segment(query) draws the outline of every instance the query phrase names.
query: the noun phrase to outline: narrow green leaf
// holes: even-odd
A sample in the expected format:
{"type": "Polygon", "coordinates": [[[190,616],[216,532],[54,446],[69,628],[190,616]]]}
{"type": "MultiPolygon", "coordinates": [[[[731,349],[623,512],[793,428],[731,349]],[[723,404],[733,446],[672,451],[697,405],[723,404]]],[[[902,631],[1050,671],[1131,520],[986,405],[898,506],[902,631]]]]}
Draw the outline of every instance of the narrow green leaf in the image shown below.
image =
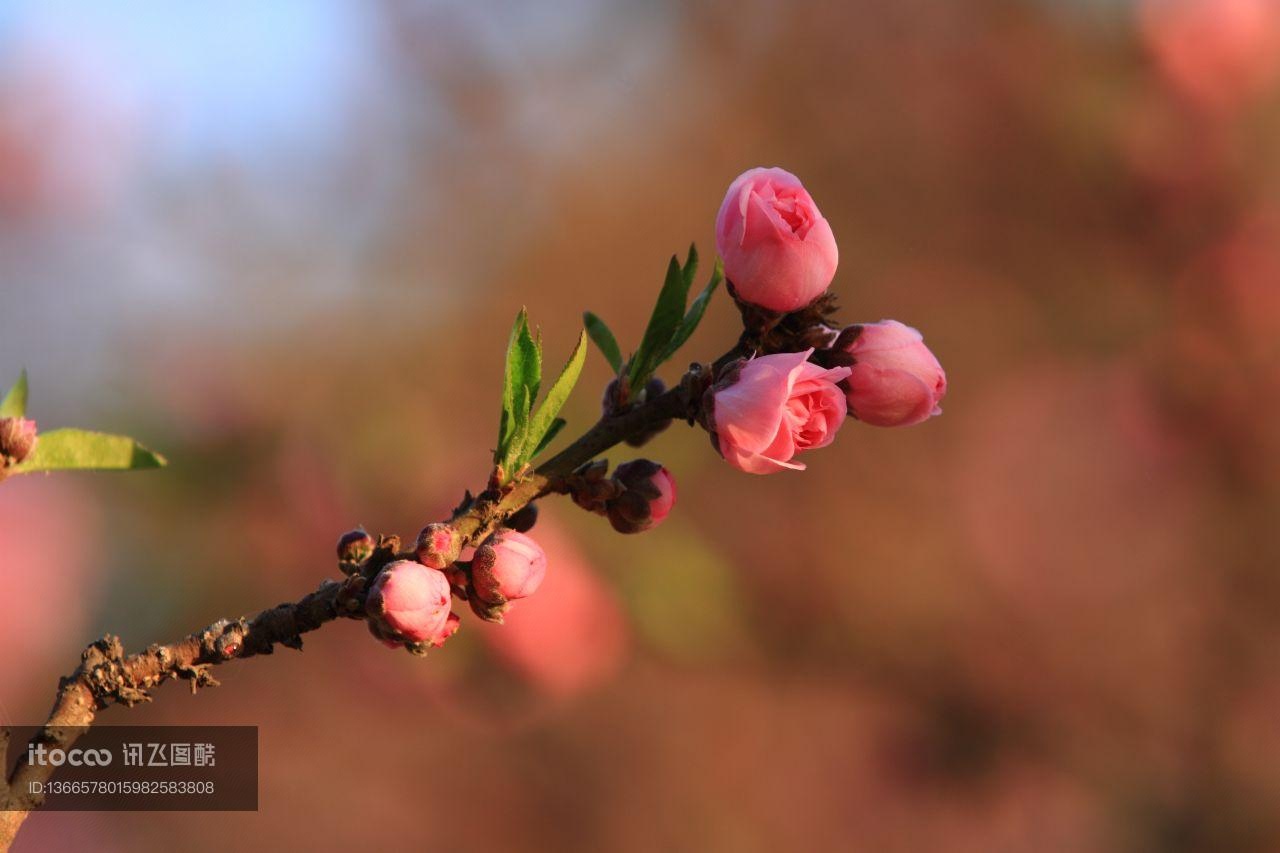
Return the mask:
{"type": "Polygon", "coordinates": [[[583,317],[585,329],[608,362],[612,368],[615,374],[620,374],[623,366],[621,353],[615,337],[606,324],[596,315],[589,311],[584,313],[583,317]]]}
{"type": "Polygon", "coordinates": [[[682,273],[684,281],[684,287],[686,295],[691,288],[694,280],[696,276],[699,260],[696,244],[691,243],[685,264],[682,269],[682,273]]]}
{"type": "Polygon", "coordinates": [[[526,374],[526,383],[529,390],[528,397],[528,406],[531,413],[540,388],[542,372],[543,350],[540,329],[535,337],[530,333],[526,322],[525,344],[528,349],[529,360],[526,362],[529,368],[526,374]]]}
{"type": "Polygon", "coordinates": [[[552,421],[551,425],[540,441],[530,457],[531,460],[541,454],[567,423],[564,418],[557,417],[552,421]]]}
{"type": "Polygon", "coordinates": [[[21,417],[25,415],[28,397],[28,383],[27,374],[24,368],[16,383],[8,390],[0,404],[0,417],[21,417]]]}
{"type": "Polygon", "coordinates": [[[500,459],[500,463],[508,481],[517,474],[521,466],[521,451],[527,442],[530,428],[530,422],[527,418],[513,433],[511,437],[511,442],[504,456],[500,459]]]}
{"type": "Polygon", "coordinates": [[[13,468],[13,473],[74,469],[121,470],[156,468],[168,464],[163,457],[128,437],[75,429],[59,429],[41,433],[35,450],[26,460],[13,468]]]}
{"type": "Polygon", "coordinates": [[[495,450],[495,462],[502,463],[510,458],[513,448],[518,449],[517,437],[523,437],[540,381],[541,369],[541,342],[535,339],[529,330],[527,310],[523,308],[516,317],[509,340],[505,369],[502,406],[498,444],[495,450]]]}
{"type": "Polygon", "coordinates": [[[587,346],[587,334],[583,330],[567,363],[548,391],[536,414],[532,418],[524,450],[522,450],[519,461],[526,461],[532,457],[557,418],[558,413],[568,398],[577,382],[585,362],[587,346]]]}
{"type": "Polygon", "coordinates": [[[502,401],[502,408],[498,441],[495,451],[495,461],[502,461],[510,444],[511,436],[516,426],[516,396],[521,371],[517,364],[522,354],[518,344],[521,329],[525,322],[525,311],[523,308],[518,314],[510,333],[505,362],[502,401]]]}
{"type": "Polygon", "coordinates": [[[680,326],[664,354],[663,361],[669,359],[684,345],[700,323],[711,298],[716,289],[723,280],[723,269],[722,262],[717,258],[710,280],[690,306],[680,326]]]}
{"type": "Polygon", "coordinates": [[[639,348],[631,360],[629,380],[632,388],[640,387],[662,361],[662,357],[684,316],[688,289],[683,272],[675,256],[669,260],[667,274],[639,348]]]}

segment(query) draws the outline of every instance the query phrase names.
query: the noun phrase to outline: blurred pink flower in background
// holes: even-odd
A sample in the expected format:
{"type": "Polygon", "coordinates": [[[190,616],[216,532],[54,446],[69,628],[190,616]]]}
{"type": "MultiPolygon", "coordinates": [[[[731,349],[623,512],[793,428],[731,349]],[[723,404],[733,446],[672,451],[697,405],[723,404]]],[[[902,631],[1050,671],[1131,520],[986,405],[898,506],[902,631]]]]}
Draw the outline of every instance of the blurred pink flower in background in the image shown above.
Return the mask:
{"type": "Polygon", "coordinates": [[[80,649],[92,638],[86,635],[89,611],[100,585],[101,560],[97,559],[100,519],[92,500],[71,477],[51,478],[40,475],[28,475],[8,478],[0,489],[0,716],[8,717],[18,708],[17,702],[38,686],[50,695],[58,680],[77,662],[80,649]]]}
{"type": "Polygon", "coordinates": [[[1187,98],[1207,108],[1230,109],[1271,86],[1280,74],[1280,5],[1273,0],[1144,0],[1139,7],[1139,23],[1142,36],[1167,82],[1187,98]]]}
{"type": "Polygon", "coordinates": [[[1212,609],[1196,565],[1196,496],[1192,474],[1183,467],[1178,443],[1145,397],[1141,373],[1116,366],[1035,365],[975,398],[966,426],[968,440],[956,474],[958,509],[975,553],[979,577],[993,609],[964,636],[975,677],[990,691],[1017,704],[1038,703],[1067,718],[1086,712],[1091,725],[1099,725],[1120,706],[1144,721],[1144,737],[1176,733],[1188,719],[1161,697],[1183,694],[1197,662],[1204,614],[1212,609]]]}
{"type": "Polygon", "coordinates": [[[544,506],[534,533],[549,557],[544,580],[535,595],[523,600],[506,614],[503,626],[472,620],[480,634],[499,659],[541,691],[553,697],[568,697],[603,683],[617,674],[628,652],[630,637],[625,617],[616,597],[569,536],[559,527],[544,506]]]}
{"type": "Polygon", "coordinates": [[[122,94],[112,88],[111,75],[69,52],[32,52],[12,52],[5,57],[8,68],[0,68],[0,217],[28,221],[98,213],[115,200],[124,176],[133,167],[138,149],[134,126],[136,117],[122,94]],[[90,137],[93,145],[81,144],[90,137]]]}
{"type": "Polygon", "coordinates": [[[1247,216],[1227,234],[1205,249],[1175,283],[1167,340],[1170,353],[1162,377],[1182,415],[1179,426],[1191,436],[1223,438],[1227,454],[1235,458],[1236,473],[1256,482],[1266,482],[1280,474],[1280,432],[1274,426],[1280,415],[1280,217],[1275,210],[1261,210],[1247,216]]]}

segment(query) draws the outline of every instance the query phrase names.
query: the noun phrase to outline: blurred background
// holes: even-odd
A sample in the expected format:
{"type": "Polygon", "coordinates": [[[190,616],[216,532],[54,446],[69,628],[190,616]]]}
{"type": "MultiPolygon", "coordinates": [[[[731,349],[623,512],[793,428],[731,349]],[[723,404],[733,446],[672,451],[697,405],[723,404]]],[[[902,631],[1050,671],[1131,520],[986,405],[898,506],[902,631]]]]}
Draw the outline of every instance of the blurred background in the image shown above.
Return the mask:
{"type": "MultiPolygon", "coordinates": [[[[921,329],[950,375],[944,416],[902,431],[849,424],[802,476],[746,477],[716,458],[704,433],[675,426],[642,451],[675,470],[681,503],[661,529],[626,540],[564,500],[545,507],[536,534],[552,556],[546,585],[499,629],[469,617],[447,649],[423,661],[384,649],[356,622],[331,625],[291,651],[219,672],[225,686],[193,696],[170,684],[146,708],[107,710],[100,723],[238,723],[261,727],[260,811],[246,814],[35,814],[17,850],[227,849],[422,846],[459,850],[1253,851],[1280,848],[1280,158],[1280,5],[1271,0],[860,0],[856,2],[476,2],[77,3],[0,0],[0,386],[28,368],[40,427],[84,426],[130,433],[169,456],[164,472],[14,478],[0,487],[0,721],[37,723],[86,642],[110,630],[132,649],[301,594],[333,574],[333,541],[354,524],[410,537],[486,478],[508,323],[527,304],[554,360],[566,356],[587,307],[634,346],[669,255],[695,241],[710,255],[714,216],[728,182],[748,166],[781,165],[804,179],[838,236],[842,320],[898,319],[921,329]]],[[[720,294],[686,355],[710,360],[736,336],[737,314],[720,294]]],[[[593,421],[608,369],[595,352],[567,412],[572,432],[593,421]]]]}

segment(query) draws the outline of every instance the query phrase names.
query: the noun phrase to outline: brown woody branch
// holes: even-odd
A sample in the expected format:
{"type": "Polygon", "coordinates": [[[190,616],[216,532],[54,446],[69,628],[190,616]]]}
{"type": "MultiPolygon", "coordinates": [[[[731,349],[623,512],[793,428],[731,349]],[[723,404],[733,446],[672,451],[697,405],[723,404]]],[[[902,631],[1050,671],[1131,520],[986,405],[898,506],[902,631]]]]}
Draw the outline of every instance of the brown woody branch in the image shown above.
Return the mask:
{"type": "MultiPolygon", "coordinates": [[[[75,671],[61,680],[49,718],[30,744],[67,750],[101,710],[118,703],[129,707],[151,699],[151,691],[169,680],[186,680],[193,690],[217,684],[211,667],[272,652],[277,645],[301,650],[303,635],[339,618],[364,618],[363,584],[388,560],[413,557],[412,549],[401,551],[396,537],[384,537],[363,571],[344,582],[325,580],[318,589],[295,601],[234,620],[222,619],[175,642],[126,656],[119,638],[109,635],[87,646],[75,671]]],[[[555,482],[627,438],[649,433],[655,426],[676,419],[692,420],[706,383],[707,370],[695,364],[678,387],[626,410],[604,417],[574,443],[534,470],[505,487],[491,486],[474,499],[467,500],[450,521],[468,544],[478,544],[514,513],[550,491],[555,482]]],[[[23,754],[7,780],[3,771],[9,732],[0,728],[0,851],[7,851],[28,813],[40,805],[42,797],[30,793],[34,783],[47,781],[55,768],[27,763],[23,754]]]]}

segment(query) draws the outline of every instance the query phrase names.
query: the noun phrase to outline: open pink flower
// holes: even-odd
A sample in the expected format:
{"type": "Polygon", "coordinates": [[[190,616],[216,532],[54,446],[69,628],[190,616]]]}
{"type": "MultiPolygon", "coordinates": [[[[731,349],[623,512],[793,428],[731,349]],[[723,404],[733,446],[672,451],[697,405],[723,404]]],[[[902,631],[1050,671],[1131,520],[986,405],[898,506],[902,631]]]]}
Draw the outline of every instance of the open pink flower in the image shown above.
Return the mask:
{"type": "Polygon", "coordinates": [[[768,474],[787,468],[803,471],[805,464],[791,461],[796,452],[824,447],[832,442],[846,415],[845,394],[835,384],[850,375],[849,367],[822,368],[807,361],[813,349],[802,352],[762,356],[743,363],[736,376],[712,389],[710,417],[714,444],[727,462],[747,473],[768,474]]]}
{"type": "Polygon", "coordinates": [[[830,226],[797,176],[778,168],[755,168],[743,173],[730,186],[716,219],[716,243],[727,276],[740,300],[774,311],[789,312],[805,307],[829,287],[838,265],[838,249],[830,226]]]}
{"type": "Polygon", "coordinates": [[[920,332],[895,320],[884,320],[880,322],[849,327],[841,336],[852,340],[842,346],[854,360],[848,382],[849,389],[847,399],[850,412],[861,421],[875,426],[900,426],[916,424],[941,413],[940,403],[946,392],[947,382],[945,373],[936,358],[924,343],[920,332]]]}

